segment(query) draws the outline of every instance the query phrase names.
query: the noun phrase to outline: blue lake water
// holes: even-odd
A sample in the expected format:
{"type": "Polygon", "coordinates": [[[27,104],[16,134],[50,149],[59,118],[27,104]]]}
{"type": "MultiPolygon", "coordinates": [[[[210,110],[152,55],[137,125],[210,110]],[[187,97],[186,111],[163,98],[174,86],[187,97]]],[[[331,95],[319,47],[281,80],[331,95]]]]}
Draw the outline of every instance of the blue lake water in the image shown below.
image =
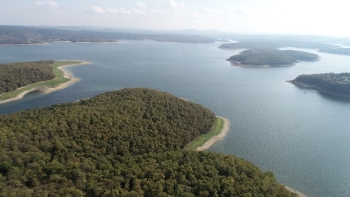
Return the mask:
{"type": "Polygon", "coordinates": [[[236,155],[252,162],[264,170],[273,170],[278,181],[296,189],[311,197],[350,197],[350,101],[326,96],[312,90],[299,88],[285,82],[301,74],[332,72],[350,72],[350,56],[345,56],[322,53],[308,49],[301,50],[316,53],[323,58],[317,62],[301,62],[292,67],[272,68],[243,68],[231,66],[225,59],[240,52],[240,50],[229,51],[216,48],[221,43],[209,44],[192,44],[164,43],[148,41],[126,41],[120,44],[83,44],[61,43],[33,46],[0,46],[0,63],[17,62],[21,61],[78,59],[93,62],[89,65],[67,68],[82,80],[65,89],[45,95],[38,93],[30,93],[22,100],[0,105],[0,114],[4,114],[92,97],[103,92],[132,87],[144,87],[158,89],[200,104],[212,110],[218,115],[230,118],[231,128],[225,139],[211,147],[210,151],[236,155]]]}

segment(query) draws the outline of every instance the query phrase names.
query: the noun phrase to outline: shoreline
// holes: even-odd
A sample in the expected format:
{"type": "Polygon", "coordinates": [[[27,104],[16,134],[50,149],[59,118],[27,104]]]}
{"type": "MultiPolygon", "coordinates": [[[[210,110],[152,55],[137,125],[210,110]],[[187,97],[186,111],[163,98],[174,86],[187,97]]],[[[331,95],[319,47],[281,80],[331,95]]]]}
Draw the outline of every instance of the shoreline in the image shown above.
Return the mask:
{"type": "Polygon", "coordinates": [[[293,188],[289,187],[285,185],[283,186],[289,191],[295,194],[299,197],[308,197],[306,195],[298,191],[293,188]]]}
{"type": "MultiPolygon", "coordinates": [[[[194,150],[198,151],[202,151],[206,150],[211,147],[211,146],[217,142],[221,141],[227,134],[229,130],[230,126],[230,122],[227,118],[218,116],[220,118],[224,121],[223,127],[221,129],[220,133],[214,136],[207,141],[201,146],[198,147],[194,150]]],[[[306,195],[300,192],[293,188],[289,187],[285,185],[283,185],[287,190],[295,194],[299,197],[307,197],[306,195]]]]}
{"type": "Polygon", "coordinates": [[[223,122],[223,127],[221,129],[220,133],[214,136],[207,141],[201,146],[198,147],[194,150],[201,151],[205,150],[209,148],[214,144],[217,142],[221,141],[226,135],[228,133],[229,129],[230,122],[227,118],[218,116],[218,117],[222,119],[224,123],[223,122]]]}
{"type": "MultiPolygon", "coordinates": [[[[77,60],[56,60],[59,61],[80,61],[80,63],[76,64],[72,64],[64,65],[57,68],[63,72],[63,74],[64,78],[69,79],[68,81],[55,86],[56,87],[51,87],[45,86],[45,85],[32,88],[28,90],[24,91],[20,93],[16,96],[12,98],[4,100],[0,100],[0,105],[3,104],[19,100],[23,98],[26,94],[33,92],[39,92],[43,94],[47,94],[58,90],[66,88],[71,85],[79,81],[80,81],[80,79],[75,77],[70,71],[66,70],[65,69],[65,68],[70,67],[81,65],[84,65],[91,64],[90,62],[77,60]]],[[[24,88],[26,87],[22,87],[20,88],[24,88]]]]}
{"type": "Polygon", "coordinates": [[[298,82],[297,82],[294,80],[287,80],[286,82],[290,83],[296,86],[303,88],[308,88],[313,89],[317,91],[322,94],[338,98],[346,99],[350,99],[350,95],[340,94],[336,93],[326,90],[325,90],[321,87],[317,86],[313,86],[305,84],[298,82]]]}
{"type": "Polygon", "coordinates": [[[83,44],[87,43],[85,44],[110,44],[108,43],[115,44],[120,43],[122,42],[114,41],[110,42],[106,41],[102,42],[80,42],[64,41],[53,41],[51,42],[46,42],[34,43],[30,43],[14,44],[0,44],[1,47],[1,45],[4,46],[34,46],[47,45],[51,43],[64,43],[83,44]]]}
{"type": "Polygon", "coordinates": [[[275,67],[290,67],[295,66],[295,63],[290,64],[276,65],[265,65],[267,64],[261,65],[251,65],[241,64],[241,62],[229,60],[230,59],[226,59],[226,61],[230,62],[232,66],[235,66],[245,68],[260,68],[275,67]]]}

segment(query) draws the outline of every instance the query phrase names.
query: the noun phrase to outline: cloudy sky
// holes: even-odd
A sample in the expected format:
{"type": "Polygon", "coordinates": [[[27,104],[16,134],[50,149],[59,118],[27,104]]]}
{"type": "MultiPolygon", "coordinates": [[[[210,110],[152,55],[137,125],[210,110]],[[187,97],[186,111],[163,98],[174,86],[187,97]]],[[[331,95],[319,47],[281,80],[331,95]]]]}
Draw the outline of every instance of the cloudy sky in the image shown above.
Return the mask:
{"type": "Polygon", "coordinates": [[[151,29],[167,29],[171,30],[192,29],[215,29],[223,31],[236,33],[269,34],[303,34],[341,36],[350,36],[350,28],[347,21],[350,19],[349,2],[345,0],[227,0],[107,0],[53,0],[49,1],[33,0],[0,0],[0,25],[29,25],[78,26],[82,25],[116,27],[151,29]]]}

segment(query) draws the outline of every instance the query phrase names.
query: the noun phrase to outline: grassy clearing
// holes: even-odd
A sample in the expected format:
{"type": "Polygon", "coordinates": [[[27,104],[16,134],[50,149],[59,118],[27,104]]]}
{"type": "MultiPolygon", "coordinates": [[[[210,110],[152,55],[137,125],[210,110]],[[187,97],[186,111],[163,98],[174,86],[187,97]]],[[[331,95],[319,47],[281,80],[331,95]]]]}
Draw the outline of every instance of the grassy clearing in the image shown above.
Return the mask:
{"type": "Polygon", "coordinates": [[[206,134],[199,136],[187,145],[184,149],[185,150],[194,150],[198,147],[201,146],[210,139],[214,136],[219,134],[222,129],[224,125],[224,121],[222,118],[218,117],[216,117],[216,121],[214,126],[211,130],[211,131],[206,134]]]}
{"type": "Polygon", "coordinates": [[[31,89],[45,86],[48,87],[54,87],[65,82],[69,81],[69,79],[65,78],[63,73],[58,67],[67,65],[78,64],[83,63],[80,61],[55,61],[55,63],[51,65],[53,67],[53,71],[56,77],[56,78],[51,80],[39,82],[37,83],[31,84],[27,86],[21,88],[14,91],[2,93],[0,96],[0,100],[5,100],[10,99],[15,97],[21,93],[25,91],[27,91],[31,89]]]}

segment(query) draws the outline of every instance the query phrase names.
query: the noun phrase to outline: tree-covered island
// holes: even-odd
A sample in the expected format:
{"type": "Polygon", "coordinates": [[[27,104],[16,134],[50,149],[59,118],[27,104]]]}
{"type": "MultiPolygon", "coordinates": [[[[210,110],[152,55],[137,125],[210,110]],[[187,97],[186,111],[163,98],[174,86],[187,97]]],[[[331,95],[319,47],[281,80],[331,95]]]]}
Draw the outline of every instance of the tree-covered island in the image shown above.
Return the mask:
{"type": "Polygon", "coordinates": [[[73,76],[70,72],[63,70],[63,67],[68,66],[83,64],[87,64],[87,62],[81,61],[45,61],[23,62],[16,63],[0,64],[0,104],[20,99],[26,94],[30,92],[37,91],[44,93],[48,93],[56,90],[64,88],[73,83],[78,81],[79,79],[73,77],[73,76]]]}
{"type": "Polygon", "coordinates": [[[301,51],[289,50],[283,50],[264,48],[260,48],[258,49],[250,49],[244,51],[239,54],[232,56],[227,60],[234,65],[247,67],[280,66],[290,66],[299,61],[316,61],[320,58],[318,55],[306,52],[301,51]]]}
{"type": "Polygon", "coordinates": [[[337,74],[333,73],[326,73],[322,74],[300,75],[298,77],[293,80],[287,81],[297,86],[314,89],[322,93],[333,96],[337,97],[346,98],[350,98],[350,73],[341,73],[337,74]]]}
{"type": "Polygon", "coordinates": [[[185,146],[198,136],[209,132],[217,120],[213,112],[197,104],[183,100],[164,92],[142,88],[126,89],[102,94],[86,100],[19,112],[13,114],[0,116],[0,196],[165,196],[260,196],[285,197],[296,196],[277,183],[271,172],[263,172],[251,163],[233,156],[207,152],[199,152],[191,150],[182,150],[185,146]]]}

